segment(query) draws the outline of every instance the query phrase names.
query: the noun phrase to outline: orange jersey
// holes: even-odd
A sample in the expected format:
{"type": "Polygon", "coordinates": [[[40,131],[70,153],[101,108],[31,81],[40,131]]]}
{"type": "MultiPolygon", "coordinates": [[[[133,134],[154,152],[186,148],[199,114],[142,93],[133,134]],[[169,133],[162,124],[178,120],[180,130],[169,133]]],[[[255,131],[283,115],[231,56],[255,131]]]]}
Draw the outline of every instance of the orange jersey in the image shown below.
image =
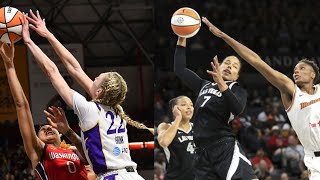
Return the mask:
{"type": "Polygon", "coordinates": [[[80,160],[76,153],[70,149],[57,148],[52,146],[45,145],[44,148],[42,156],[40,161],[37,165],[35,171],[36,176],[37,175],[38,179],[45,180],[60,180],[64,179],[73,180],[87,180],[87,173],[84,164],[80,162],[80,160]]]}

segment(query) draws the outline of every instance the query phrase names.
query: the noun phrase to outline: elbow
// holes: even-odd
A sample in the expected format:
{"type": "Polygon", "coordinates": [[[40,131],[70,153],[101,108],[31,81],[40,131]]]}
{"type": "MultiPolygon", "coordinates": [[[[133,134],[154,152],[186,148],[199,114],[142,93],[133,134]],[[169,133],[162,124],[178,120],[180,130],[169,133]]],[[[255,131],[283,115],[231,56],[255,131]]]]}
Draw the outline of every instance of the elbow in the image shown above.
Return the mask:
{"type": "Polygon", "coordinates": [[[23,99],[24,100],[17,100],[15,101],[15,105],[17,109],[29,109],[29,104],[27,100],[23,99]]]}
{"type": "Polygon", "coordinates": [[[50,78],[48,79],[52,79],[56,73],[59,73],[58,68],[55,66],[51,66],[53,67],[46,67],[45,70],[46,75],[50,78]]]}
{"type": "Polygon", "coordinates": [[[159,145],[163,148],[167,148],[169,145],[168,141],[167,143],[163,138],[158,138],[159,145]]]}
{"type": "Polygon", "coordinates": [[[234,116],[238,116],[243,113],[244,109],[244,107],[240,106],[242,107],[236,108],[232,111],[232,113],[234,116]]]}

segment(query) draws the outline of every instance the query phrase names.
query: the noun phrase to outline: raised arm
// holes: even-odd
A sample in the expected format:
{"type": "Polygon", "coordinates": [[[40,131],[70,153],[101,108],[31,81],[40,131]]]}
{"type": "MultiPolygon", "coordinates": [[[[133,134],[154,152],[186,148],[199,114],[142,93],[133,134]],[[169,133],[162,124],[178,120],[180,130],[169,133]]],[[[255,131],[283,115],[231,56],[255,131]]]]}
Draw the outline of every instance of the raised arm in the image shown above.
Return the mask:
{"type": "Polygon", "coordinates": [[[14,46],[12,43],[11,47],[4,43],[0,42],[0,53],[4,62],[5,70],[6,68],[6,73],[12,96],[14,100],[18,118],[18,123],[20,131],[23,141],[25,150],[27,155],[32,163],[32,167],[34,168],[39,160],[41,156],[43,147],[44,147],[44,143],[38,138],[35,131],[31,113],[28,101],[24,93],[16,73],[13,61],[14,53],[14,46]]]}
{"type": "Polygon", "coordinates": [[[216,36],[221,38],[228,44],[247,62],[251,65],[258,71],[274,86],[280,91],[285,108],[288,108],[291,103],[291,101],[294,91],[295,87],[293,81],[289,78],[283,74],[273,69],[266,63],[254,52],[250,49],[245,46],[223,32],[211,23],[207,18],[203,17],[202,20],[209,28],[210,31],[216,36]]]}
{"type": "Polygon", "coordinates": [[[29,29],[29,23],[24,14],[23,19],[23,38],[24,42],[27,46],[33,55],[36,61],[45,74],[47,75],[51,82],[54,87],[69,107],[73,107],[73,103],[72,98],[75,91],[69,87],[69,86],[63,78],[60,73],[57,67],[30,38],[29,29]]]}
{"type": "Polygon", "coordinates": [[[85,154],[83,150],[81,139],[70,127],[66,118],[64,110],[60,107],[58,107],[58,108],[53,106],[48,108],[51,112],[52,113],[50,113],[45,110],[44,113],[46,114],[48,122],[49,122],[51,126],[55,128],[69,139],[73,145],[75,145],[81,156],[82,157],[80,157],[83,162],[87,162],[86,157],[85,159],[85,154]]]}
{"type": "Polygon", "coordinates": [[[166,123],[161,123],[158,128],[158,141],[161,147],[165,148],[169,146],[172,142],[175,136],[176,136],[177,130],[182,119],[182,116],[180,111],[177,106],[175,106],[173,112],[175,119],[171,125],[170,125],[166,123]]]}
{"type": "Polygon", "coordinates": [[[56,38],[46,27],[45,20],[40,17],[39,12],[39,11],[36,12],[36,16],[30,9],[30,17],[26,18],[34,25],[30,27],[30,28],[34,30],[41,36],[47,39],[52,46],[62,62],[72,77],[76,79],[76,80],[85,90],[91,97],[90,88],[92,86],[93,82],[82,69],[79,63],[71,53],[59,42],[56,38]]]}
{"type": "Polygon", "coordinates": [[[204,80],[200,78],[197,74],[186,67],[186,38],[178,37],[178,39],[176,49],[174,56],[174,71],[177,76],[190,88],[196,93],[197,93],[200,91],[201,87],[201,85],[204,80]]]}

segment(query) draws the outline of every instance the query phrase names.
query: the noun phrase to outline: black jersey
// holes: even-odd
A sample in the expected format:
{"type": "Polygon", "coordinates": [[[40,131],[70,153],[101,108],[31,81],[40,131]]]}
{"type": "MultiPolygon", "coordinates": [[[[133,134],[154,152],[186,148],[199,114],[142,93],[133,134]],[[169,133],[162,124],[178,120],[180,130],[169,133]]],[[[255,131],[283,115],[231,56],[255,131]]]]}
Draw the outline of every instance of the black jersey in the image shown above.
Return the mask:
{"type": "Polygon", "coordinates": [[[165,180],[194,180],[194,176],[193,171],[192,164],[195,151],[195,145],[193,141],[193,125],[194,124],[190,123],[190,130],[186,132],[181,129],[178,129],[176,135],[170,145],[166,148],[164,148],[164,150],[166,158],[166,169],[165,180]]]}
{"type": "Polygon", "coordinates": [[[227,81],[226,84],[230,87],[225,91],[221,93],[216,83],[205,80],[201,78],[196,74],[192,71],[186,67],[186,63],[185,48],[181,46],[177,46],[174,59],[174,70],[177,76],[190,88],[196,93],[198,94],[194,109],[194,117],[193,115],[194,123],[194,139],[197,146],[201,146],[201,142],[216,141],[224,137],[234,136],[231,127],[229,123],[232,118],[242,112],[245,106],[247,98],[247,94],[245,90],[239,86],[237,82],[231,81],[227,81]]]}

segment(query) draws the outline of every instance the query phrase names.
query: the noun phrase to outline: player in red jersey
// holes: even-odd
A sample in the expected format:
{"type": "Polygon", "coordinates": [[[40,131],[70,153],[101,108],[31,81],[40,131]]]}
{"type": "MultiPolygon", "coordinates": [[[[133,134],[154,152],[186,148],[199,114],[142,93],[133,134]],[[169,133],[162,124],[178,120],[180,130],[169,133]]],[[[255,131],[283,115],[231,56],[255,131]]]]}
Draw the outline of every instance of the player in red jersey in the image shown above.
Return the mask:
{"type": "Polygon", "coordinates": [[[23,141],[25,150],[27,155],[31,161],[33,170],[37,167],[43,167],[36,170],[41,169],[46,171],[39,172],[38,175],[41,173],[44,176],[37,176],[41,179],[45,178],[51,180],[55,179],[59,180],[66,179],[70,180],[72,179],[76,180],[87,179],[87,173],[83,162],[75,152],[69,149],[60,148],[61,139],[60,138],[61,135],[56,128],[58,128],[80,151],[80,153],[82,149],[80,137],[66,124],[67,120],[61,121],[56,121],[64,115],[62,111],[56,108],[52,108],[48,109],[54,114],[50,116],[47,111],[48,120],[51,125],[46,125],[41,127],[37,135],[35,131],[29,104],[17,76],[13,61],[14,57],[14,45],[9,46],[5,43],[0,42],[0,54],[3,60],[10,88],[16,107],[19,127],[23,141]]]}

